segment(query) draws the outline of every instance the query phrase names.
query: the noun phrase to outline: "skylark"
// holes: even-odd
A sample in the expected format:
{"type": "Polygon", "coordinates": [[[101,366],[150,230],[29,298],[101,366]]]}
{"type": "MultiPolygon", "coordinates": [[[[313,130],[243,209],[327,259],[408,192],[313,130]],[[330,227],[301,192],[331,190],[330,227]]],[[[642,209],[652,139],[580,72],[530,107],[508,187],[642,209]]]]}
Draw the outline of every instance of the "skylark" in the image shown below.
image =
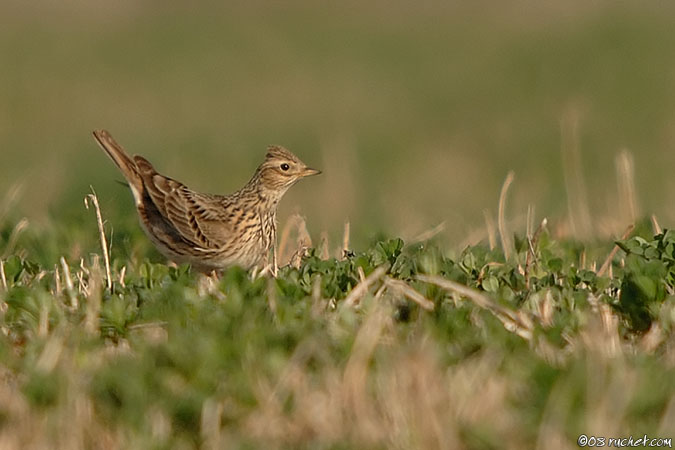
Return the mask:
{"type": "MultiPolygon", "coordinates": [[[[269,146],[265,159],[245,186],[230,195],[215,195],[195,192],[180,182],[162,175],[155,171],[151,163],[141,156],[129,156],[106,130],[97,130],[92,133],[97,142],[119,168],[131,188],[142,227],[161,253],[176,263],[189,263],[197,270],[208,274],[236,264],[247,269],[253,268],[262,269],[268,266],[270,252],[274,251],[276,239],[276,219],[277,205],[287,190],[302,178],[321,173],[308,167],[290,151],[280,146],[269,146]]],[[[276,271],[276,257],[271,270],[276,271]]]]}

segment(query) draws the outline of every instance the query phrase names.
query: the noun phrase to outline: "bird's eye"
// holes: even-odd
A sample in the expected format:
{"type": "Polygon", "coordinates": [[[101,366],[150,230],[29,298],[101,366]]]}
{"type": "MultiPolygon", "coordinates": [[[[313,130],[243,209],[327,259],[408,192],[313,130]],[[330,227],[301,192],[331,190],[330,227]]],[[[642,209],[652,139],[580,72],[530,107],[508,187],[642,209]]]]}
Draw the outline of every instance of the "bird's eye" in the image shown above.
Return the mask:
{"type": "Polygon", "coordinates": [[[280,169],[284,171],[288,171],[290,168],[289,164],[285,163],[283,163],[282,165],[281,163],[280,169]]]}

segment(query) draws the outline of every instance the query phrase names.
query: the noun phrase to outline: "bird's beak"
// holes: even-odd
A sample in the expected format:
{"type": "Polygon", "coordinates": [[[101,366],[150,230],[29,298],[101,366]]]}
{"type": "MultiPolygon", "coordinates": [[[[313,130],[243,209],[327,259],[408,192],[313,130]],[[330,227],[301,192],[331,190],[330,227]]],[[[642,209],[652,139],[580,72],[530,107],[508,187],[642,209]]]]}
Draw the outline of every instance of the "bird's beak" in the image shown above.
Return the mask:
{"type": "Polygon", "coordinates": [[[304,177],[306,177],[321,174],[321,171],[319,170],[314,169],[310,168],[305,168],[301,174],[304,177]]]}

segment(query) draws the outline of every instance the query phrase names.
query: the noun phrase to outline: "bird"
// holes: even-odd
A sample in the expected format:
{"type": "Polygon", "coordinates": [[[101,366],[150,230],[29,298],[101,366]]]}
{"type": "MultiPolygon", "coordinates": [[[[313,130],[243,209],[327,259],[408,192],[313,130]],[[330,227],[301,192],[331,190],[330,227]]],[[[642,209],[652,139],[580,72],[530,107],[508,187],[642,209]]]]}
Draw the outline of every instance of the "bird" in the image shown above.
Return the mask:
{"type": "Polygon", "coordinates": [[[275,275],[277,270],[275,249],[277,228],[276,217],[278,204],[289,188],[305,177],[317,175],[322,172],[309,167],[290,151],[281,146],[268,146],[264,161],[257,168],[250,180],[240,189],[229,195],[208,194],[194,191],[181,182],[158,173],[147,159],[138,155],[131,156],[116,142],[107,130],[93,130],[95,140],[120,170],[131,190],[142,228],[161,254],[177,264],[188,263],[196,270],[205,274],[217,274],[229,267],[237,265],[247,270],[262,271],[269,270],[275,275]],[[272,252],[273,262],[268,261],[272,252]]]}

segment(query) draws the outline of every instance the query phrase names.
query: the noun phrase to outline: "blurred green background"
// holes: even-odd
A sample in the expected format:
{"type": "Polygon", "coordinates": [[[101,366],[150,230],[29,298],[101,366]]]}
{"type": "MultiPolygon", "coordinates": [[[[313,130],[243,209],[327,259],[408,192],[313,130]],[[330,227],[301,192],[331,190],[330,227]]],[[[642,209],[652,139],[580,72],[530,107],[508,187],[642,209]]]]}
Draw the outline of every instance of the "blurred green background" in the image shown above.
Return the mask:
{"type": "MultiPolygon", "coordinates": [[[[91,184],[98,192],[105,217],[115,226],[136,222],[129,191],[114,181],[122,178],[90,136],[94,128],[107,128],[130,152],[144,154],[162,172],[198,190],[228,194],[247,181],[270,143],[284,145],[325,174],[296,185],[281,204],[280,221],[296,210],[307,218],[309,230],[315,240],[325,230],[337,244],[345,220],[351,221],[353,243],[363,243],[379,231],[409,239],[445,221],[444,237],[454,245],[481,238],[486,208],[495,218],[499,191],[509,169],[517,174],[507,203],[508,218],[523,217],[531,203],[537,215],[564,224],[568,209],[561,144],[566,121],[576,125],[581,166],[594,230],[612,234],[624,228],[614,160],[621,148],[632,152],[640,213],[657,215],[663,227],[675,221],[675,178],[671,177],[675,161],[675,8],[670,2],[578,1],[503,2],[499,0],[462,2],[435,1],[253,2],[20,1],[4,0],[0,24],[0,193],[21,184],[17,213],[35,224],[87,222],[96,240],[93,222],[81,203],[91,184]]],[[[522,221],[514,221],[513,229],[523,230],[522,221]]]]}

